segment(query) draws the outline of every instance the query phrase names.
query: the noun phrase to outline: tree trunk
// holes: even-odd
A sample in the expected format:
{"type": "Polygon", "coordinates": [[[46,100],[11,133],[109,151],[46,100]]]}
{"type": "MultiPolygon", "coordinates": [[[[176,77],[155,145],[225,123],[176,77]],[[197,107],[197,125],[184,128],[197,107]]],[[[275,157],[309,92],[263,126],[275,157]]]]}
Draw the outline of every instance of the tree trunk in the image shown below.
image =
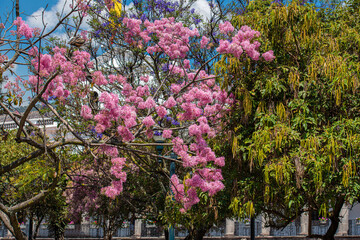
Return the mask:
{"type": "Polygon", "coordinates": [[[33,235],[33,240],[34,240],[36,239],[39,232],[39,229],[41,225],[42,220],[43,222],[44,217],[39,217],[41,218],[38,218],[37,222],[36,220],[35,229],[33,235]]]}
{"type": "Polygon", "coordinates": [[[340,220],[339,215],[340,217],[340,212],[344,203],[344,198],[342,197],[340,197],[337,201],[334,207],[332,216],[330,216],[331,224],[325,235],[323,236],[323,240],[335,240],[335,235],[339,225],[340,220]]]}
{"type": "Polygon", "coordinates": [[[27,240],[26,236],[23,233],[18,222],[18,220],[15,213],[9,213],[8,218],[9,216],[10,223],[12,227],[13,232],[12,230],[11,232],[14,236],[16,240],[27,240]]]}
{"type": "Polygon", "coordinates": [[[112,222],[112,220],[104,220],[104,226],[103,231],[104,229],[104,235],[103,239],[106,240],[111,240],[113,235],[115,226],[114,225],[112,222]]]}
{"type": "Polygon", "coordinates": [[[57,238],[57,240],[64,240],[65,239],[64,234],[64,232],[61,233],[63,234],[60,234],[57,238]]]}
{"type": "Polygon", "coordinates": [[[164,232],[165,240],[169,240],[169,232],[168,228],[164,228],[164,232]]]}
{"type": "Polygon", "coordinates": [[[199,227],[201,228],[193,229],[189,230],[189,234],[186,236],[184,240],[202,240],[204,236],[208,230],[210,228],[199,227]]]}
{"type": "Polygon", "coordinates": [[[308,236],[311,236],[312,234],[312,216],[313,210],[309,210],[308,215],[308,236]]]}
{"type": "Polygon", "coordinates": [[[19,0],[16,0],[15,8],[16,14],[15,12],[17,18],[18,17],[20,16],[19,4],[19,0]]]}
{"type": "Polygon", "coordinates": [[[107,240],[112,240],[113,231],[111,230],[106,230],[108,231],[104,231],[104,238],[102,239],[107,240]]]}

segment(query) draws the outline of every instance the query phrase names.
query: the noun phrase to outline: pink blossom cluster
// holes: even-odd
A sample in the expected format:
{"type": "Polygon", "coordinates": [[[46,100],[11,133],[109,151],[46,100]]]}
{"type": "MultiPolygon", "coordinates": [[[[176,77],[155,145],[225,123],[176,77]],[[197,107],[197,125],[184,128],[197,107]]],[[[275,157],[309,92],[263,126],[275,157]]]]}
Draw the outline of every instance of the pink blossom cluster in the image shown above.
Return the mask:
{"type": "Polygon", "coordinates": [[[210,118],[208,119],[215,123],[219,118],[223,116],[224,110],[233,103],[233,96],[229,96],[224,90],[221,90],[219,86],[214,84],[215,82],[215,75],[207,75],[204,70],[199,71],[197,75],[192,72],[188,72],[177,66],[171,66],[170,69],[171,73],[180,77],[185,77],[189,80],[179,84],[172,84],[171,89],[172,93],[177,94],[190,83],[195,82],[190,85],[183,94],[175,100],[172,96],[164,104],[165,107],[172,107],[178,104],[183,111],[178,114],[178,118],[183,121],[190,120],[195,120],[203,115],[210,118]],[[207,79],[200,82],[201,79],[207,79]],[[200,81],[197,84],[196,81],[200,81]]]}
{"type": "Polygon", "coordinates": [[[77,220],[81,220],[81,215],[85,212],[89,212],[90,209],[98,209],[100,206],[98,201],[100,193],[98,188],[94,184],[93,180],[98,178],[97,174],[92,170],[84,170],[76,174],[72,179],[72,183],[71,192],[69,189],[65,192],[70,209],[72,219],[77,220]]]}
{"type": "MultiPolygon", "coordinates": [[[[169,96],[164,102],[155,101],[149,94],[149,90],[147,86],[138,86],[136,90],[124,81],[122,93],[125,95],[125,102],[120,103],[118,97],[112,93],[103,92],[100,96],[99,101],[103,103],[101,111],[93,118],[97,123],[95,130],[100,133],[115,126],[114,123],[126,122],[117,126],[117,132],[123,141],[133,141],[135,138],[133,132],[138,130],[135,127],[139,111],[146,109],[154,109],[157,115],[148,115],[143,117],[141,122],[147,129],[145,133],[148,139],[152,138],[153,134],[153,127],[156,127],[155,117],[162,119],[168,114],[167,109],[176,110],[178,119],[188,124],[188,134],[195,137],[195,141],[190,146],[190,150],[194,153],[188,154],[188,147],[181,138],[175,137],[172,129],[163,129],[162,134],[165,139],[171,139],[174,144],[173,151],[182,159],[184,167],[202,168],[206,167],[209,163],[220,167],[225,165],[224,158],[218,158],[205,141],[204,136],[211,137],[215,136],[216,130],[209,125],[208,118],[216,125],[223,113],[233,101],[231,96],[229,96],[214,83],[215,76],[208,75],[203,71],[199,71],[197,75],[190,69],[187,71],[178,71],[179,67],[173,66],[173,75],[186,75],[188,79],[181,84],[173,84],[172,87],[173,94],[177,94],[183,89],[187,90],[177,97],[174,95],[169,96]],[[203,77],[207,80],[200,81],[203,77]],[[187,88],[187,83],[191,83],[187,88]],[[132,119],[131,124],[128,122],[132,119]]],[[[215,180],[207,177],[205,173],[206,184],[201,185],[194,185],[191,190],[187,192],[188,200],[181,200],[185,205],[189,207],[196,202],[197,194],[197,189],[205,189],[210,195],[214,194],[222,189],[218,179],[215,180]]],[[[107,195],[114,197],[116,194],[120,194],[119,190],[122,186],[119,182],[115,182],[107,189],[107,195]]],[[[87,107],[83,106],[83,117],[87,118],[92,115],[87,107]]],[[[106,154],[110,157],[110,152],[106,154]]]]}
{"type": "Polygon", "coordinates": [[[184,184],[181,183],[176,175],[171,176],[171,188],[174,194],[176,201],[182,203],[183,207],[183,208],[179,211],[184,212],[191,208],[193,205],[197,204],[200,200],[197,194],[196,188],[192,187],[191,187],[185,192],[184,184]]]}
{"type": "Polygon", "coordinates": [[[106,156],[113,157],[113,158],[118,157],[118,153],[119,155],[117,148],[115,147],[104,145],[102,146],[100,146],[97,152],[99,154],[105,154],[106,156]]]}
{"type": "Polygon", "coordinates": [[[108,186],[102,189],[105,195],[113,199],[120,194],[123,190],[123,184],[126,180],[127,175],[125,171],[123,171],[123,168],[125,164],[126,160],[125,158],[121,158],[117,157],[119,158],[114,158],[110,161],[112,161],[112,166],[110,170],[110,173],[114,175],[118,180],[113,180],[110,186],[108,186]]]}
{"type": "Polygon", "coordinates": [[[205,167],[208,163],[212,162],[216,165],[221,167],[225,165],[225,161],[223,157],[217,157],[210,147],[206,143],[206,142],[202,137],[198,137],[195,142],[190,144],[190,149],[197,154],[192,155],[188,153],[188,146],[184,144],[183,140],[177,137],[172,140],[174,145],[173,149],[176,154],[182,158],[184,167],[205,167]]]}
{"type": "MultiPolygon", "coordinates": [[[[27,84],[31,90],[36,92],[42,89],[47,82],[47,79],[53,75],[56,71],[61,71],[61,73],[55,76],[48,85],[42,98],[47,99],[51,97],[56,97],[59,101],[63,101],[72,93],[83,94],[85,93],[82,86],[78,82],[86,82],[86,72],[84,72],[84,67],[91,67],[91,64],[88,63],[90,59],[90,54],[83,51],[74,51],[72,58],[68,60],[65,56],[66,50],[67,49],[55,47],[53,50],[55,55],[45,54],[38,55],[37,47],[29,50],[29,54],[34,57],[31,62],[34,68],[39,74],[39,76],[30,75],[27,84]]],[[[93,73],[95,79],[97,73],[93,73]]]]}
{"type": "Polygon", "coordinates": [[[194,172],[191,178],[186,179],[184,183],[181,183],[176,175],[171,176],[171,188],[174,194],[177,201],[182,203],[184,207],[181,211],[183,212],[191,208],[195,204],[199,202],[198,192],[197,188],[203,192],[208,192],[209,196],[213,196],[224,188],[224,184],[222,182],[223,178],[220,169],[210,168],[202,168],[204,169],[199,169],[194,172]],[[186,192],[184,186],[186,185],[188,190],[186,192]]]}
{"type": "MultiPolygon", "coordinates": [[[[111,123],[119,123],[121,118],[125,122],[133,119],[132,124],[118,125],[116,130],[123,141],[134,141],[134,132],[137,131],[136,119],[141,111],[145,109],[151,110],[155,110],[153,115],[146,115],[141,118],[141,122],[146,128],[145,134],[148,139],[152,138],[154,132],[153,129],[156,125],[156,118],[161,119],[165,117],[169,112],[178,112],[176,118],[183,122],[184,125],[188,127],[188,134],[195,137],[195,141],[190,144],[190,149],[193,153],[188,153],[189,147],[182,138],[176,137],[173,130],[166,128],[162,130],[162,134],[165,139],[171,139],[174,145],[173,150],[182,160],[184,167],[191,167],[197,169],[205,168],[209,164],[220,167],[224,166],[225,162],[223,157],[217,157],[210,147],[207,144],[204,137],[210,138],[215,136],[217,130],[209,125],[209,119],[213,126],[219,122],[224,113],[233,102],[233,97],[228,95],[225,91],[221,90],[219,86],[215,84],[215,76],[206,74],[207,72],[191,69],[190,62],[184,60],[184,68],[174,65],[170,66],[170,74],[174,77],[184,77],[186,80],[179,84],[172,84],[171,89],[172,95],[168,96],[164,101],[156,101],[150,95],[148,85],[142,86],[138,86],[135,90],[131,85],[124,81],[122,85],[122,93],[125,100],[124,105],[120,106],[117,98],[111,98],[109,93],[104,93],[100,96],[100,100],[103,104],[102,111],[93,119],[104,127],[101,131],[112,127],[111,123]],[[112,114],[114,108],[127,108],[127,113],[116,115],[112,114]]],[[[186,209],[190,207],[198,201],[197,194],[198,190],[203,190],[212,195],[221,190],[223,186],[220,179],[212,178],[208,176],[211,172],[204,172],[204,183],[201,185],[194,184],[186,193],[181,201],[186,209]]],[[[108,189],[110,195],[120,192],[114,190],[116,186],[111,185],[108,189]]],[[[84,116],[90,116],[90,112],[84,112],[84,116]]],[[[121,189],[119,184],[117,189],[121,189]]],[[[96,131],[99,132],[96,126],[96,131]]]]}
{"type": "Polygon", "coordinates": [[[186,54],[189,50],[188,45],[191,37],[199,36],[198,29],[191,30],[188,28],[183,26],[183,24],[179,22],[176,24],[174,18],[170,18],[166,19],[157,20],[152,23],[146,20],[144,24],[145,25],[149,33],[154,33],[159,39],[157,45],[148,47],[147,52],[151,54],[157,52],[163,52],[167,54],[171,59],[180,58],[185,58],[186,54]]]}
{"type": "Polygon", "coordinates": [[[202,36],[202,38],[200,42],[200,44],[201,48],[205,48],[209,42],[211,40],[205,36],[202,36]]]}
{"type": "Polygon", "coordinates": [[[21,17],[17,17],[17,19],[12,23],[17,26],[17,30],[16,32],[18,36],[24,36],[28,39],[32,38],[33,36],[34,29],[30,27],[23,21],[21,17]]]}
{"type": "Polygon", "coordinates": [[[164,107],[169,109],[172,108],[177,104],[173,96],[170,96],[163,105],[164,107]]]}
{"type": "Polygon", "coordinates": [[[121,112],[121,108],[119,105],[119,100],[118,95],[114,94],[115,93],[102,92],[99,98],[99,101],[103,103],[103,108],[94,118],[95,121],[97,121],[97,125],[96,125],[95,129],[97,133],[102,133],[107,129],[113,126],[111,121],[113,121],[117,120],[120,116],[121,112]]]}
{"type": "Polygon", "coordinates": [[[274,54],[272,50],[270,50],[266,52],[262,54],[262,55],[265,60],[265,61],[269,61],[270,62],[274,60],[275,58],[274,54]]]}
{"type": "MultiPolygon", "coordinates": [[[[255,60],[259,60],[260,57],[259,48],[261,44],[257,41],[253,41],[253,39],[259,37],[260,33],[254,30],[247,26],[242,26],[238,32],[232,37],[231,41],[227,40],[220,40],[219,46],[217,50],[219,53],[230,54],[239,59],[244,51],[251,59],[255,60]]],[[[234,28],[229,21],[219,25],[221,33],[228,33],[234,31],[234,28]]],[[[275,58],[272,51],[268,51],[262,55],[265,61],[271,61],[275,58]]]]}
{"type": "Polygon", "coordinates": [[[219,24],[219,27],[220,33],[225,34],[226,34],[230,33],[234,31],[234,27],[232,25],[229,21],[227,21],[221,24],[219,24]]]}
{"type": "Polygon", "coordinates": [[[129,30],[124,32],[125,41],[130,44],[135,46],[138,44],[137,39],[140,41],[142,36],[142,39],[145,39],[145,42],[149,41],[151,39],[146,31],[142,31],[141,28],[142,21],[138,19],[126,18],[126,16],[123,20],[123,22],[124,26],[129,30]]]}
{"type": "Polygon", "coordinates": [[[145,29],[141,31],[142,25],[141,19],[139,20],[124,18],[123,22],[125,26],[130,30],[125,33],[125,39],[129,44],[142,45],[135,40],[136,38],[143,41],[144,44],[148,43],[151,39],[150,34],[156,35],[158,41],[154,44],[147,47],[146,51],[150,54],[158,52],[164,52],[172,59],[180,58],[184,58],[189,50],[189,43],[191,37],[199,36],[198,30],[196,28],[192,30],[187,27],[183,26],[183,24],[179,22],[175,22],[174,18],[166,18],[152,22],[146,20],[143,25],[145,29]]]}
{"type": "Polygon", "coordinates": [[[93,117],[91,108],[89,106],[85,105],[83,105],[81,109],[81,111],[80,115],[85,119],[91,119],[93,117]]]}

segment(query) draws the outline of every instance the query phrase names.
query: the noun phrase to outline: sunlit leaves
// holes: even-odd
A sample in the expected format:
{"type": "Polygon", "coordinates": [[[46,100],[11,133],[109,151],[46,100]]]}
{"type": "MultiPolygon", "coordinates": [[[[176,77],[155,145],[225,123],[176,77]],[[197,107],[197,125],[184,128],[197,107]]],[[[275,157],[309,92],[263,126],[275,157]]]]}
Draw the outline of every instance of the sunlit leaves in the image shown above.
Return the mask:
{"type": "Polygon", "coordinates": [[[223,80],[224,87],[230,86],[238,100],[230,131],[233,131],[231,152],[243,171],[237,184],[238,197],[234,199],[232,208],[238,214],[245,210],[244,203],[256,200],[267,204],[270,210],[278,209],[285,216],[290,218],[308,207],[319,210],[323,216],[330,214],[339,196],[345,196],[345,201],[353,202],[359,189],[357,182],[359,178],[356,167],[360,163],[359,130],[360,117],[359,110],[359,74],[360,70],[358,46],[360,41],[359,28],[359,8],[350,3],[333,9],[322,9],[310,4],[301,5],[296,0],[284,5],[267,1],[255,1],[250,4],[246,13],[236,17],[233,22],[239,26],[246,24],[262,33],[260,40],[263,48],[272,48],[276,57],[275,61],[269,64],[247,61],[235,63],[223,58],[217,66],[220,73],[227,76],[235,72],[239,78],[223,80]],[[245,106],[249,104],[247,100],[251,100],[252,111],[246,111],[245,106]],[[244,98],[244,93],[250,93],[251,98],[244,98]],[[246,173],[249,169],[256,177],[246,173]],[[252,188],[254,192],[246,190],[252,188]]]}

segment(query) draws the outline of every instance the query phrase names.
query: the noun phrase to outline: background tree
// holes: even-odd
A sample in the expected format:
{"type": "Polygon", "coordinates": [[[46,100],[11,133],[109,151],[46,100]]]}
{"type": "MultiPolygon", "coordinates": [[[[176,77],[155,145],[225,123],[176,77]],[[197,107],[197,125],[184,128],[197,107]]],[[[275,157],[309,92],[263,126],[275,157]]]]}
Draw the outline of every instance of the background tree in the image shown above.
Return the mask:
{"type": "MultiPolygon", "coordinates": [[[[27,222],[28,219],[36,220],[37,226],[40,224],[45,214],[45,212],[40,213],[36,210],[39,205],[35,204],[42,204],[41,209],[46,209],[44,202],[39,199],[40,203],[27,201],[31,201],[33,196],[40,193],[44,189],[49,189],[53,190],[53,187],[51,186],[59,173],[54,171],[59,168],[46,157],[44,159],[40,157],[34,158],[22,164],[18,167],[11,171],[1,173],[1,193],[0,198],[2,206],[10,206],[10,208],[14,209],[10,215],[16,220],[15,224],[19,225],[22,222],[27,222]]],[[[17,144],[15,141],[14,131],[10,132],[7,132],[6,139],[0,142],[0,148],[1,156],[0,163],[2,167],[1,170],[8,166],[14,165],[14,160],[20,159],[25,159],[35,149],[25,144],[17,144]]],[[[6,226],[11,232],[15,231],[11,226],[15,223],[7,222],[6,216],[1,216],[6,226]]]]}
{"type": "Polygon", "coordinates": [[[66,225],[69,223],[68,218],[68,207],[64,193],[68,180],[64,174],[58,186],[52,191],[42,200],[30,207],[28,211],[30,216],[29,217],[33,218],[35,225],[33,232],[32,239],[36,239],[38,235],[41,224],[46,225],[49,232],[49,236],[57,240],[64,239],[65,229],[66,225]]]}
{"type": "Polygon", "coordinates": [[[329,216],[331,224],[323,239],[333,239],[340,220],[340,210],[344,203],[352,204],[359,197],[359,172],[356,167],[359,163],[358,125],[359,121],[358,107],[359,59],[358,43],[359,15],[358,0],[338,5],[335,9],[319,8],[313,5],[295,1],[285,5],[268,1],[254,1],[249,4],[246,13],[235,18],[232,22],[240,26],[245,24],[262,32],[264,36],[260,40],[264,49],[273,49],[276,59],[270,63],[262,63],[251,61],[239,61],[231,57],[224,56],[218,65],[219,72],[237,77],[224,77],[223,87],[231,88],[237,99],[230,122],[230,143],[227,147],[227,151],[232,153],[234,162],[237,162],[239,173],[236,186],[238,197],[233,200],[232,207],[240,215],[254,211],[266,213],[270,225],[280,227],[285,226],[305,211],[318,211],[321,216],[329,216]]]}

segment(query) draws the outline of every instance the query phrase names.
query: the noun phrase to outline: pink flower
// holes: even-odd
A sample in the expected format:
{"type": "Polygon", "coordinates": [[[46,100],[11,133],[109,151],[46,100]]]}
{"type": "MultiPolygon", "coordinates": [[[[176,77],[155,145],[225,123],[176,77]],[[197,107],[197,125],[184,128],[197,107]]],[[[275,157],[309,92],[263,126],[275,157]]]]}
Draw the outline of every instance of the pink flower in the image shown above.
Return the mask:
{"type": "Polygon", "coordinates": [[[176,94],[180,92],[181,88],[181,86],[177,84],[171,84],[171,91],[176,94]]]}
{"type": "Polygon", "coordinates": [[[172,136],[172,130],[168,129],[164,129],[166,130],[163,130],[163,132],[162,136],[165,138],[171,138],[172,136]]]}
{"type": "Polygon", "coordinates": [[[194,124],[190,126],[189,129],[189,135],[195,136],[199,136],[201,135],[201,131],[198,125],[194,124]]]}
{"type": "Polygon", "coordinates": [[[93,117],[92,112],[90,107],[86,105],[83,105],[81,109],[81,116],[85,119],[91,119],[93,117]]]}
{"type": "Polygon", "coordinates": [[[116,147],[106,147],[105,150],[106,155],[113,157],[119,156],[118,155],[118,151],[116,147]]]}
{"type": "Polygon", "coordinates": [[[105,130],[106,129],[104,125],[98,123],[95,128],[95,131],[98,133],[103,133],[105,130]]]}
{"type": "Polygon", "coordinates": [[[26,21],[23,21],[21,17],[17,17],[17,19],[12,23],[17,26],[18,26],[17,33],[18,35],[22,35],[29,39],[33,36],[33,33],[34,29],[29,27],[25,22],[26,21]]]}
{"type": "Polygon", "coordinates": [[[145,82],[146,84],[149,80],[149,76],[142,76],[141,75],[140,80],[145,82]]]}
{"type": "Polygon", "coordinates": [[[112,186],[109,186],[102,189],[102,190],[106,196],[112,199],[116,199],[114,198],[120,194],[120,192],[112,186]]]}
{"type": "Polygon", "coordinates": [[[124,122],[126,127],[130,128],[136,125],[137,124],[136,119],[132,118],[126,118],[124,122]]]}
{"type": "Polygon", "coordinates": [[[121,165],[121,166],[125,164],[126,160],[126,158],[113,158],[111,161],[113,165],[121,165]]]}
{"type": "Polygon", "coordinates": [[[130,131],[127,127],[123,126],[119,126],[117,130],[118,130],[118,134],[123,138],[123,141],[127,141],[129,142],[133,140],[134,138],[133,134],[130,131]]]}
{"type": "Polygon", "coordinates": [[[234,30],[234,26],[233,28],[232,24],[228,21],[224,22],[223,24],[219,24],[219,28],[221,33],[224,34],[228,34],[226,33],[233,32],[234,30]]]}
{"type": "Polygon", "coordinates": [[[225,158],[223,157],[218,157],[214,162],[215,164],[221,167],[225,166],[225,158]]]}
{"type": "Polygon", "coordinates": [[[30,48],[29,52],[28,52],[30,56],[36,56],[38,53],[38,49],[35,45],[34,47],[30,48]]]}
{"type": "Polygon", "coordinates": [[[165,107],[161,106],[157,106],[159,107],[156,107],[157,114],[158,114],[160,118],[163,118],[167,113],[167,109],[166,111],[165,107]]]}
{"type": "Polygon", "coordinates": [[[190,67],[190,61],[187,59],[186,58],[183,62],[184,66],[185,69],[189,69],[190,67]]]}
{"type": "Polygon", "coordinates": [[[209,188],[208,193],[209,191],[209,196],[211,196],[215,195],[215,194],[225,188],[224,184],[220,181],[215,181],[210,183],[209,184],[209,188]]]}
{"type": "Polygon", "coordinates": [[[58,98],[62,97],[64,95],[64,91],[63,87],[59,86],[60,87],[57,87],[54,93],[54,95],[58,98]]]}
{"type": "Polygon", "coordinates": [[[108,82],[105,78],[101,71],[95,71],[92,75],[94,84],[101,86],[102,85],[106,85],[108,82]]]}
{"type": "Polygon", "coordinates": [[[199,187],[203,184],[204,180],[204,179],[201,178],[198,174],[194,174],[192,178],[191,179],[187,179],[186,182],[186,183],[188,186],[199,187]]]}
{"type": "Polygon", "coordinates": [[[149,94],[149,88],[147,84],[146,86],[142,87],[143,86],[138,86],[136,90],[137,92],[137,96],[140,97],[148,96],[149,94]]]}
{"type": "Polygon", "coordinates": [[[207,118],[204,116],[200,117],[196,120],[200,123],[207,124],[208,122],[207,118]]]}
{"type": "Polygon", "coordinates": [[[202,36],[202,38],[200,42],[201,46],[201,48],[204,48],[208,43],[210,39],[205,36],[202,36]]]}
{"type": "Polygon", "coordinates": [[[169,109],[175,106],[176,105],[176,101],[175,101],[174,97],[170,96],[172,97],[169,97],[168,99],[164,104],[165,107],[169,109]]]}
{"type": "Polygon", "coordinates": [[[148,116],[144,118],[143,123],[145,126],[149,128],[150,127],[154,125],[155,123],[152,117],[150,116],[148,116]]]}
{"type": "Polygon", "coordinates": [[[145,107],[148,109],[152,108],[156,106],[156,104],[153,98],[152,97],[148,97],[146,101],[145,102],[145,107]]]}
{"type": "Polygon", "coordinates": [[[262,57],[266,60],[264,61],[268,61],[270,62],[274,60],[275,58],[274,54],[272,50],[270,50],[262,54],[262,57]]]}
{"type": "Polygon", "coordinates": [[[227,40],[222,40],[221,38],[219,45],[219,46],[216,50],[220,53],[228,53],[228,49],[230,45],[230,42],[227,40]]]}

